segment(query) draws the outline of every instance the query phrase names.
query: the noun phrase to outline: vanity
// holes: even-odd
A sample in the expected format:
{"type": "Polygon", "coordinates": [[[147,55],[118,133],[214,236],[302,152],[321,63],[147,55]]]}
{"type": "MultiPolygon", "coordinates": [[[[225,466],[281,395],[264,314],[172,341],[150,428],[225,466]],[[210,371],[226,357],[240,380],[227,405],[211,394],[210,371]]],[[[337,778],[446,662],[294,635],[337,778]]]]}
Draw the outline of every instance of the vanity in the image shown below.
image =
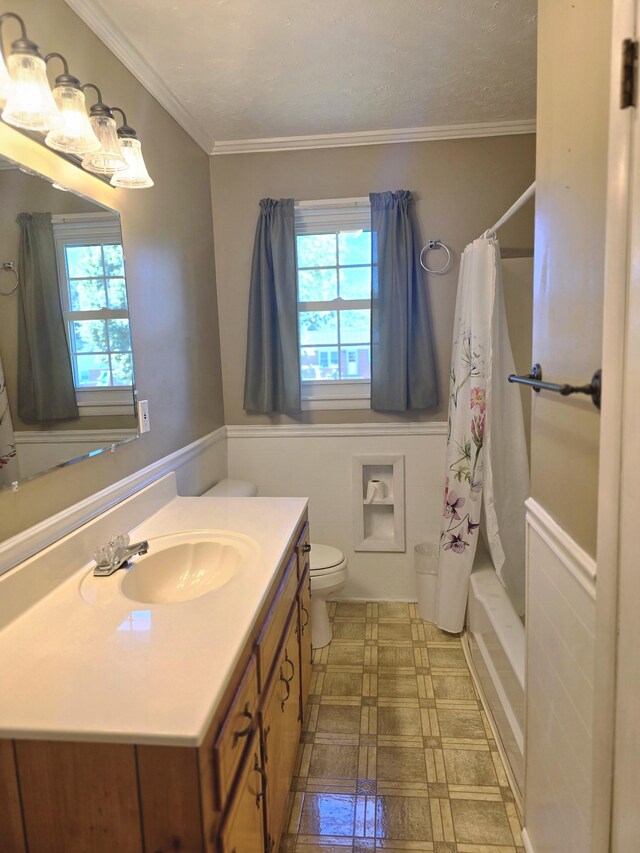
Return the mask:
{"type": "Polygon", "coordinates": [[[0,577],[0,685],[0,853],[162,853],[172,851],[248,853],[277,850],[309,689],[311,665],[309,542],[306,501],[298,498],[177,498],[174,474],[166,476],[0,577]],[[86,549],[126,529],[134,539],[149,539],[149,553],[108,577],[94,577],[86,549]],[[216,561],[215,548],[219,548],[221,572],[207,590],[207,566],[216,561]],[[174,566],[192,560],[187,582],[174,566]]]}

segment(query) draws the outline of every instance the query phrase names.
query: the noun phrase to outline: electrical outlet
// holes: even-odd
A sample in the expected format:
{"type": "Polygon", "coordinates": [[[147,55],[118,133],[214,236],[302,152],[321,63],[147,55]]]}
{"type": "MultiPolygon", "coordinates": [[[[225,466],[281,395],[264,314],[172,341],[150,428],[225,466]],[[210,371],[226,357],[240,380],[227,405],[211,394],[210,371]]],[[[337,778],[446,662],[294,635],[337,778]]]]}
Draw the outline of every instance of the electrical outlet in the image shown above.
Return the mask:
{"type": "Polygon", "coordinates": [[[138,420],[140,433],[146,433],[150,431],[150,426],[149,405],[147,400],[142,400],[138,402],[138,420]]]}

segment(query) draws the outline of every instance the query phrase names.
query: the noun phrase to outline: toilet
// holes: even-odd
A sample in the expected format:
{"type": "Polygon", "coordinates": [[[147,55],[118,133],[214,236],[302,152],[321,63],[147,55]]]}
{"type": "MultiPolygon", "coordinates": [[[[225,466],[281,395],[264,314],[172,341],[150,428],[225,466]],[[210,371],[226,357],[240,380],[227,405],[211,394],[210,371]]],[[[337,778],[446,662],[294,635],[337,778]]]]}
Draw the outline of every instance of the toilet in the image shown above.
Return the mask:
{"type": "MultiPolygon", "coordinates": [[[[326,600],[328,596],[341,590],[347,581],[348,563],[344,555],[338,548],[320,543],[311,543],[310,557],[312,644],[314,649],[322,648],[330,643],[332,638],[332,630],[328,615],[326,600]]],[[[229,479],[224,479],[201,495],[212,497],[248,497],[257,495],[257,487],[249,481],[229,479]]]]}

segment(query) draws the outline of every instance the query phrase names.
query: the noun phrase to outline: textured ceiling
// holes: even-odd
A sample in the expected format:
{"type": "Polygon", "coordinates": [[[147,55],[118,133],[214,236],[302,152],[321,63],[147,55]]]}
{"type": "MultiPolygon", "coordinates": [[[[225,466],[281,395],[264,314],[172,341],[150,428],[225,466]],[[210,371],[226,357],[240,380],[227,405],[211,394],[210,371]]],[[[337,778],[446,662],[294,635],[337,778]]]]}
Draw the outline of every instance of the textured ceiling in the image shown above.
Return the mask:
{"type": "Polygon", "coordinates": [[[536,0],[317,0],[90,0],[94,10],[104,12],[210,136],[219,141],[529,119],[535,118],[536,0]]]}

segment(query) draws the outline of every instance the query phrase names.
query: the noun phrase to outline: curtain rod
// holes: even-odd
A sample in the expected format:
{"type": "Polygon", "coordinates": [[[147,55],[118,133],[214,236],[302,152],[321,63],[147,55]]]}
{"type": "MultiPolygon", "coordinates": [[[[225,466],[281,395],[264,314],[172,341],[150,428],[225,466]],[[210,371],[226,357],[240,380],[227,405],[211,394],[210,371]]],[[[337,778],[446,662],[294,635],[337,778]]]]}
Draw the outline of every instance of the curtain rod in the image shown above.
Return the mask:
{"type": "Polygon", "coordinates": [[[493,234],[513,216],[535,193],[536,185],[535,180],[516,201],[492,227],[483,233],[482,237],[487,237],[493,234]]]}

